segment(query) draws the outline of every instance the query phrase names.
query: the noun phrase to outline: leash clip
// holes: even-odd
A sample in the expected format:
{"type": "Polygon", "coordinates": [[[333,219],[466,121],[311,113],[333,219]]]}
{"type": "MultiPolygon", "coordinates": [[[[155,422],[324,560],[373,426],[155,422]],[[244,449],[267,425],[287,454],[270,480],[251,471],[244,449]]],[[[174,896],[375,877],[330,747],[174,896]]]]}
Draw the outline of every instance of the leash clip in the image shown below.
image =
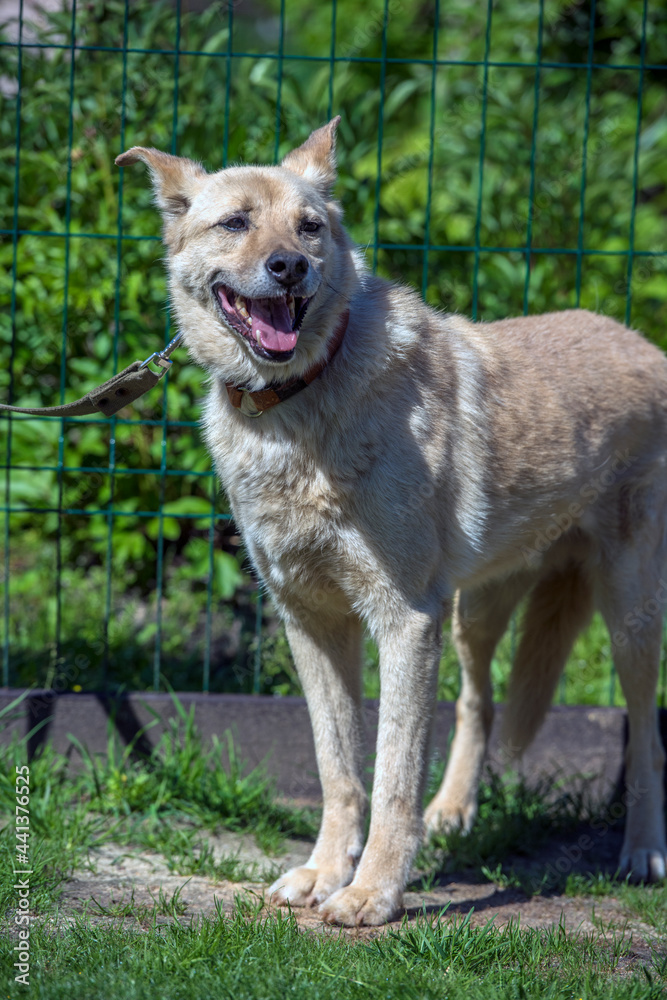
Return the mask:
{"type": "Polygon", "coordinates": [[[154,372],[162,377],[165,373],[174,363],[168,358],[180,341],[183,335],[179,332],[161,351],[157,351],[150,355],[141,365],[141,370],[152,364],[159,366],[162,371],[154,372]]]}

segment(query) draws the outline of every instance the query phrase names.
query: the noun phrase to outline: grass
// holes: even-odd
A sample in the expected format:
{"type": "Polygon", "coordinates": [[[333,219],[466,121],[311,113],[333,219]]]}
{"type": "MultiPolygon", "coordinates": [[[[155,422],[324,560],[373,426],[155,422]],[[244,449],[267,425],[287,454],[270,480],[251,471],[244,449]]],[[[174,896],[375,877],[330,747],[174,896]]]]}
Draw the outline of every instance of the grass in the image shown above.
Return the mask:
{"type": "MultiPolygon", "coordinates": [[[[32,967],[30,988],[42,998],[121,998],[127,1000],[227,997],[242,998],[274,998],[292,996],[315,998],[381,997],[408,1000],[427,998],[564,998],[651,1000],[665,995],[665,964],[657,953],[633,971],[624,971],[632,942],[624,931],[609,931],[602,946],[597,935],[568,936],[562,927],[547,931],[523,930],[517,922],[501,932],[491,924],[474,928],[468,918],[442,921],[443,914],[423,915],[411,924],[370,941],[357,941],[343,934],[302,933],[292,913],[262,916],[250,906],[238,906],[235,915],[186,922],[179,918],[141,931],[118,920],[97,927],[82,919],[64,933],[37,926],[31,936],[32,967]]],[[[10,997],[15,996],[9,949],[4,945],[0,975],[10,997]]]]}
{"type": "MultiPolygon", "coordinates": [[[[663,934],[667,931],[667,884],[653,886],[633,885],[613,871],[600,869],[596,858],[606,836],[615,832],[617,840],[622,832],[620,824],[614,832],[614,821],[607,803],[600,803],[591,795],[589,782],[586,778],[564,780],[553,775],[529,786],[521,777],[506,775],[503,779],[489,771],[480,788],[478,815],[472,831],[433,836],[417,857],[420,876],[413,888],[426,891],[453,872],[464,871],[494,884],[499,889],[518,889],[527,896],[546,895],[613,897],[620,900],[627,912],[663,934]],[[574,858],[566,872],[544,861],[544,848],[558,849],[557,857],[574,858]],[[567,851],[581,842],[582,834],[590,839],[592,846],[588,851],[567,851]],[[600,834],[603,819],[608,827],[600,834]]],[[[427,799],[440,785],[444,764],[439,760],[432,765],[427,786],[427,799]]]]}
{"type": "Polygon", "coordinates": [[[176,715],[148,759],[134,759],[133,754],[136,741],[121,751],[114,731],[111,727],[106,756],[103,763],[97,762],[79,745],[86,767],[83,777],[83,790],[97,809],[107,815],[125,818],[137,813],[150,821],[135,828],[141,837],[151,836],[151,820],[169,814],[192,819],[201,825],[212,828],[219,824],[230,830],[242,831],[252,829],[258,844],[270,853],[276,851],[285,835],[306,836],[313,832],[313,818],[304,810],[298,811],[276,803],[271,782],[261,766],[249,772],[238,756],[229,731],[223,744],[214,736],[210,750],[203,751],[201,739],[194,722],[194,705],[187,713],[176,696],[172,695],[176,715]]]}
{"type": "MultiPolygon", "coordinates": [[[[147,759],[134,759],[132,745],[122,748],[110,723],[107,755],[96,760],[79,744],[83,759],[83,771],[73,774],[67,759],[47,745],[30,764],[31,787],[40,791],[30,797],[31,853],[31,903],[37,912],[49,912],[57,902],[58,887],[76,865],[86,863],[89,850],[108,842],[163,853],[171,869],[184,874],[200,874],[227,880],[254,879],[263,873],[258,865],[246,865],[234,856],[217,860],[201,832],[220,828],[241,833],[251,831],[261,849],[270,854],[278,851],[286,836],[311,836],[316,830],[316,818],[312,811],[287,807],[275,800],[272,783],[262,768],[248,771],[237,755],[230,738],[224,745],[215,740],[209,750],[204,750],[191,712],[187,713],[174,696],[176,717],[147,759]]],[[[26,763],[25,739],[0,748],[0,827],[7,824],[0,834],[0,913],[13,898],[12,879],[13,857],[14,767],[26,763]]]]}
{"type": "Polygon", "coordinates": [[[630,913],[640,918],[643,922],[664,934],[667,928],[667,885],[663,884],[649,887],[642,885],[633,885],[612,875],[599,871],[592,873],[573,873],[567,877],[564,887],[565,894],[572,896],[582,895],[595,897],[614,896],[621,900],[630,913]]]}
{"type": "MultiPolygon", "coordinates": [[[[584,787],[575,790],[553,781],[530,791],[523,783],[490,778],[483,786],[478,819],[471,833],[435,839],[420,853],[421,880],[414,888],[426,891],[454,870],[467,869],[501,888],[535,893],[617,897],[627,912],[654,930],[651,947],[638,958],[627,926],[600,925],[598,934],[567,934],[563,926],[537,931],[515,922],[500,930],[492,922],[476,927],[468,917],[426,912],[388,933],[360,937],[353,931],[303,932],[291,912],[265,913],[261,894],[238,892],[232,915],[219,910],[212,916],[189,916],[182,896],[189,875],[198,874],[217,880],[271,878],[276,872],[245,865],[238,857],[215,858],[205,831],[223,828],[256,834],[265,848],[276,851],[285,835],[314,835],[315,815],[277,803],[263,771],[246,772],[229,742],[204,750],[192,719],[175,700],[177,719],[147,760],[136,760],[111,739],[107,759],[95,760],[84,752],[83,772],[71,775],[67,761],[47,747],[31,764],[31,912],[36,916],[30,936],[31,991],[41,998],[144,998],[277,997],[490,998],[655,998],[667,995],[667,886],[636,887],[617,882],[609,873],[572,872],[556,886],[531,885],[526,869],[543,845],[565,838],[596,814],[584,787]],[[172,892],[159,888],[139,900],[132,888],[113,900],[91,898],[76,917],[59,921],[61,888],[73,868],[95,863],[90,849],[107,843],[159,852],[185,881],[172,892]],[[506,859],[519,859],[515,870],[506,859]]],[[[10,918],[16,903],[13,885],[13,765],[26,762],[23,742],[0,749],[0,832],[0,913],[10,918]]],[[[11,956],[14,943],[9,923],[0,927],[0,997],[18,997],[11,956]]],[[[439,783],[442,766],[432,768],[429,792],[439,783]]]]}
{"type": "Polygon", "coordinates": [[[140,923],[151,917],[164,916],[176,918],[182,916],[188,907],[180,898],[184,887],[188,883],[184,883],[171,896],[167,896],[160,887],[157,898],[148,890],[153,901],[152,905],[135,902],[134,889],[131,890],[129,898],[118,901],[106,906],[102,904],[93,897],[91,901],[93,905],[104,917],[133,917],[140,923]]]}
{"type": "MultiPolygon", "coordinates": [[[[555,776],[544,778],[530,785],[520,777],[509,774],[502,778],[490,769],[480,787],[478,802],[478,815],[473,829],[467,834],[456,830],[446,835],[433,835],[416,860],[422,869],[446,874],[454,870],[469,869],[494,881],[510,884],[511,876],[506,872],[501,876],[499,867],[508,856],[516,854],[528,859],[555,836],[568,834],[596,816],[596,804],[590,794],[588,782],[583,778],[564,781],[555,776]]],[[[444,761],[437,761],[431,766],[425,799],[429,799],[440,786],[444,769],[444,761]]]]}

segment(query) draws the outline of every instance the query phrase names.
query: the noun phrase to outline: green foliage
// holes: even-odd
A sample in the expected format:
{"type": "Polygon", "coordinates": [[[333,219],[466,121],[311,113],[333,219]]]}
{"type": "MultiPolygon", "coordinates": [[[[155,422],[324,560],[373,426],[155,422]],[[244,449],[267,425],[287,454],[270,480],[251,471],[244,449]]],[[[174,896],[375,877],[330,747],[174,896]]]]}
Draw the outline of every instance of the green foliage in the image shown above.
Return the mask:
{"type": "Polygon", "coordinates": [[[266,632],[262,639],[261,646],[261,660],[260,691],[272,691],[274,695],[302,694],[300,683],[293,662],[284,626],[281,624],[266,632]]]}
{"type": "MultiPolygon", "coordinates": [[[[568,704],[613,705],[621,706],[625,704],[620,686],[611,665],[611,646],[608,632],[601,616],[596,613],[588,629],[577,638],[567,662],[556,696],[556,702],[568,704]]],[[[496,649],[491,668],[494,698],[498,701],[505,701],[516,646],[520,638],[522,611],[520,607],[515,619],[496,649]]],[[[444,644],[439,673],[438,699],[451,701],[459,697],[460,671],[457,654],[451,638],[450,625],[446,624],[444,632],[444,644]]],[[[366,697],[378,698],[380,694],[379,660],[376,646],[368,639],[366,646],[366,668],[364,674],[364,692],[366,697]]],[[[662,678],[659,695],[663,702],[667,696],[667,678],[663,659],[662,678]]]]}
{"type": "MultiPolygon", "coordinates": [[[[287,0],[283,60],[279,60],[280,1],[214,3],[183,11],[179,25],[175,4],[131,3],[126,25],[122,0],[93,0],[76,8],[76,58],[71,63],[69,11],[49,13],[32,35],[54,47],[22,49],[0,47],[0,298],[0,337],[7,361],[0,371],[0,391],[28,404],[77,397],[135,357],[147,356],[170,332],[157,216],[144,171],[115,169],[114,156],[133,144],[152,145],[196,157],[212,170],[234,161],[274,162],[330,113],[341,112],[339,193],[351,232],[386,276],[418,286],[434,305],[487,319],[523,312],[535,312],[581,304],[623,319],[631,297],[631,321],[664,347],[667,316],[664,161],[667,139],[665,76],[650,67],[644,74],[634,196],[639,71],[641,57],[641,0],[599,0],[596,9],[590,95],[585,64],[588,52],[588,8],[562,0],[545,0],[541,49],[543,67],[536,76],[539,12],[537,0],[514,0],[494,9],[488,46],[491,64],[484,87],[486,7],[456,0],[441,7],[437,73],[432,73],[434,4],[390,3],[383,46],[383,1],[336,3],[335,62],[331,63],[331,5],[287,0]],[[629,274],[626,255],[632,229],[637,257],[629,274]],[[596,255],[543,252],[581,247],[596,255]],[[483,183],[480,189],[480,149],[484,137],[483,183]],[[524,254],[529,228],[533,253],[524,254]],[[11,80],[20,82],[20,107],[11,80]]],[[[10,463],[9,635],[12,682],[92,687],[118,682],[144,688],[155,679],[156,661],[178,688],[199,688],[208,668],[212,690],[250,690],[254,670],[248,654],[255,616],[253,587],[196,427],[204,377],[181,353],[167,392],[148,395],[118,420],[82,422],[15,420],[2,448],[10,463]]],[[[649,66],[667,63],[665,11],[649,5],[646,58],[649,66]]],[[[262,689],[295,690],[289,665],[280,663],[262,670],[262,689]]],[[[568,697],[605,700],[597,674],[565,690],[568,697]]],[[[444,667],[440,693],[450,696],[457,686],[450,656],[444,667]]],[[[606,662],[603,638],[586,646],[586,657],[606,662]]]]}

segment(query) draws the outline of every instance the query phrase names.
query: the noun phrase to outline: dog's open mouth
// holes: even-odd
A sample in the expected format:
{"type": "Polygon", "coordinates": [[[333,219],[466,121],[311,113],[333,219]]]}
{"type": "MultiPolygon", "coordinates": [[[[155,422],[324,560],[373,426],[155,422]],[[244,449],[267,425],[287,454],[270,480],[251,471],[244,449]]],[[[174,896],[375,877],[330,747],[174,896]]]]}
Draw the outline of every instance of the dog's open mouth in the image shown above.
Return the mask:
{"type": "Polygon", "coordinates": [[[300,328],[306,313],[310,299],[289,295],[273,298],[250,299],[240,295],[224,285],[219,284],[213,287],[214,295],[228,323],[247,340],[254,352],[261,357],[277,361],[287,361],[293,356],[300,328]]]}

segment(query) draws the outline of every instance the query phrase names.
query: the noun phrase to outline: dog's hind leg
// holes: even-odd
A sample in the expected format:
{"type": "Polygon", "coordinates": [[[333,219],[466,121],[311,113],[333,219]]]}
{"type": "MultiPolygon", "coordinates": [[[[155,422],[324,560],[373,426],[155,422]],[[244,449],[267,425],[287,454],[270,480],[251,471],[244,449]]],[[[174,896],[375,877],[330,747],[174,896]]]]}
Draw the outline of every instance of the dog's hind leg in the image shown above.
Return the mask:
{"type": "Polygon", "coordinates": [[[624,840],[620,861],[621,873],[637,881],[654,881],[664,878],[667,870],[667,848],[663,802],[663,775],[665,755],[658,728],[656,697],[660,658],[663,613],[667,600],[667,584],[661,574],[660,561],[638,558],[618,558],[599,579],[600,606],[612,639],[613,659],[627,704],[629,737],[626,753],[626,791],[622,799],[627,810],[624,840]]]}
{"type": "Polygon", "coordinates": [[[593,584],[586,565],[575,560],[570,560],[564,564],[546,571],[531,593],[521,626],[521,637],[512,669],[502,723],[501,742],[506,759],[509,753],[517,760],[532,741],[549,708],[559,679],[576,637],[588,624],[593,612],[593,584]]]}
{"type": "Polygon", "coordinates": [[[470,829],[476,816],[478,787],[486,748],[493,720],[493,708],[490,669],[493,653],[507,626],[511,613],[534,579],[534,574],[518,573],[508,579],[457,594],[452,619],[452,635],[461,667],[461,690],[456,707],[456,731],[442,785],[425,812],[426,832],[445,832],[454,828],[470,829]]]}
{"type": "Polygon", "coordinates": [[[311,857],[305,866],[292,869],[276,880],[269,890],[273,903],[297,905],[318,905],[333,892],[351,881],[362,850],[367,797],[362,780],[363,755],[363,736],[361,712],[361,624],[353,614],[322,615],[286,622],[287,635],[308,706],[313,731],[324,806],[320,831],[311,857]]]}

